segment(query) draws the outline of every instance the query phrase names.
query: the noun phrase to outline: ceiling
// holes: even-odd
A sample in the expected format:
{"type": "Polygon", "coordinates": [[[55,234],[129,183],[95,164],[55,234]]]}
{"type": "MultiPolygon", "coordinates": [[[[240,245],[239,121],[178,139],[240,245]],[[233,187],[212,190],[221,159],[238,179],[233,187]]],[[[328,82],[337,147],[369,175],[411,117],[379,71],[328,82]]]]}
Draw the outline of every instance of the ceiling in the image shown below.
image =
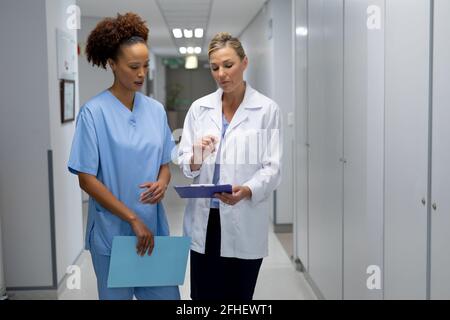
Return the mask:
{"type": "Polygon", "coordinates": [[[140,15],[147,23],[150,29],[150,47],[155,54],[165,56],[181,56],[178,49],[181,46],[200,46],[202,50],[202,55],[205,56],[209,40],[218,32],[226,31],[238,37],[259,11],[267,0],[125,0],[76,0],[83,17],[99,17],[97,18],[116,16],[117,13],[134,12],[140,15]],[[205,32],[203,39],[174,39],[171,29],[176,28],[204,28],[205,32]]]}

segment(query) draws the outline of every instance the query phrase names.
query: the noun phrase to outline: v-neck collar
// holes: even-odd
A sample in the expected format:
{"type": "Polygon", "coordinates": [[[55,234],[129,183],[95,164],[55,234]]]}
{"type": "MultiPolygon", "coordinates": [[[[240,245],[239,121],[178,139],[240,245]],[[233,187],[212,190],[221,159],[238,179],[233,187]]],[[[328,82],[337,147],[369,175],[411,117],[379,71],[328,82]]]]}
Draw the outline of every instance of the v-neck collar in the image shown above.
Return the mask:
{"type": "Polygon", "coordinates": [[[118,109],[122,109],[122,110],[130,115],[135,114],[135,111],[138,104],[138,96],[137,92],[135,92],[133,102],[133,106],[132,110],[131,110],[120,101],[110,90],[111,89],[107,89],[108,94],[119,104],[120,104],[120,108],[118,109]]]}

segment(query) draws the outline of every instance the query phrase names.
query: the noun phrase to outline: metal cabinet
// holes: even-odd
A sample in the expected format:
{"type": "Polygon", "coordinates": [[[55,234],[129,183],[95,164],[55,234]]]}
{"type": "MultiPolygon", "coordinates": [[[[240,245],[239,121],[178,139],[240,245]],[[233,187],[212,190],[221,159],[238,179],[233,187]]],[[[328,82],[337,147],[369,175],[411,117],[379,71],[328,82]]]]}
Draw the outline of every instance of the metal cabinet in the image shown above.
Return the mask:
{"type": "Polygon", "coordinates": [[[433,105],[432,138],[433,142],[432,153],[432,169],[431,200],[430,269],[430,299],[450,299],[450,253],[449,249],[450,239],[449,233],[450,221],[450,125],[450,92],[449,88],[450,78],[450,44],[448,40],[450,32],[450,0],[434,0],[434,44],[433,67],[433,105]]]}
{"type": "Polygon", "coordinates": [[[297,156],[302,166],[296,169],[296,251],[316,289],[327,299],[450,299],[450,254],[448,249],[450,218],[450,92],[448,85],[450,81],[450,0],[424,0],[296,0],[296,29],[307,23],[307,30],[300,29],[298,34],[307,34],[306,40],[296,37],[296,70],[297,156]],[[379,288],[368,287],[368,267],[379,267],[382,282],[379,288]],[[379,22],[369,25],[371,14],[378,14],[379,22]]]}
{"type": "Polygon", "coordinates": [[[344,168],[343,239],[343,273],[344,299],[382,299],[382,287],[376,284],[367,287],[368,269],[381,270],[383,261],[383,235],[384,145],[384,45],[385,38],[384,16],[384,0],[345,0],[344,49],[344,152],[345,164],[344,168]]]}
{"type": "Polygon", "coordinates": [[[385,133],[385,193],[384,286],[386,299],[426,299],[427,250],[427,212],[426,201],[428,189],[428,171],[429,143],[428,139],[430,79],[430,2],[421,0],[388,0],[386,4],[386,84],[385,108],[386,112],[385,133]]]}
{"type": "Polygon", "coordinates": [[[308,196],[309,212],[309,274],[326,299],[342,299],[342,209],[343,204],[342,187],[343,166],[342,162],[343,144],[343,64],[343,0],[318,0],[309,2],[308,11],[309,21],[308,74],[308,99],[309,111],[308,115],[309,161],[309,192],[308,196]]]}
{"type": "Polygon", "coordinates": [[[294,63],[295,67],[294,76],[295,113],[294,140],[294,153],[297,164],[293,166],[294,174],[294,206],[295,210],[293,227],[294,231],[294,253],[297,263],[302,263],[299,267],[306,271],[308,270],[308,170],[309,166],[308,161],[308,109],[307,105],[308,55],[308,37],[307,0],[298,0],[293,2],[293,18],[295,30],[293,33],[293,51],[294,63]]]}

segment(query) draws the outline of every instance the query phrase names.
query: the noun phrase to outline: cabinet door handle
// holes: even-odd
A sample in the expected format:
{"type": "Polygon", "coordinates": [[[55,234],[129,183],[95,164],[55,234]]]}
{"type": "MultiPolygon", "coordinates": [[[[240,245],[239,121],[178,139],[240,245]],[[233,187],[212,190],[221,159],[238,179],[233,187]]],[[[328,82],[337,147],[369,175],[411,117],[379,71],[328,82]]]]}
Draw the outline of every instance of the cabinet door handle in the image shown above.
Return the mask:
{"type": "Polygon", "coordinates": [[[423,205],[426,205],[426,199],[424,198],[423,197],[421,201],[423,205]]]}
{"type": "Polygon", "coordinates": [[[435,211],[437,210],[437,206],[436,203],[434,203],[433,202],[432,207],[435,211]]]}

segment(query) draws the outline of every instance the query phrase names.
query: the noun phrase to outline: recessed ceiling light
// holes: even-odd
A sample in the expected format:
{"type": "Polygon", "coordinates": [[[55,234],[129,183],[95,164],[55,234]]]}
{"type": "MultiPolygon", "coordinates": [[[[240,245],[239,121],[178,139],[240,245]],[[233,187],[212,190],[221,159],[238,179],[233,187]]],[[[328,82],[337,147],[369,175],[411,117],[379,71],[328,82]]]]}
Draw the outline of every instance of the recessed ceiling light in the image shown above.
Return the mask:
{"type": "Polygon", "coordinates": [[[197,56],[193,55],[192,56],[188,56],[186,57],[185,66],[186,69],[194,69],[198,68],[198,60],[197,56]]]}
{"type": "Polygon", "coordinates": [[[187,38],[192,38],[193,36],[193,30],[189,29],[184,29],[183,34],[184,32],[184,37],[187,38]]]}
{"type": "Polygon", "coordinates": [[[175,38],[182,38],[183,36],[182,30],[178,28],[176,28],[172,30],[173,34],[175,38]]]}
{"type": "Polygon", "coordinates": [[[202,50],[202,48],[200,47],[195,47],[194,50],[195,54],[201,54],[202,50]]]}
{"type": "Polygon", "coordinates": [[[195,50],[194,49],[193,47],[188,47],[187,50],[188,55],[189,54],[193,54],[195,50]]]}
{"type": "Polygon", "coordinates": [[[201,28],[196,28],[195,31],[195,37],[198,38],[202,38],[204,34],[204,30],[201,28]]]}
{"type": "Polygon", "coordinates": [[[185,47],[181,47],[180,46],[179,51],[181,54],[186,54],[187,52],[187,48],[185,47]]]}

